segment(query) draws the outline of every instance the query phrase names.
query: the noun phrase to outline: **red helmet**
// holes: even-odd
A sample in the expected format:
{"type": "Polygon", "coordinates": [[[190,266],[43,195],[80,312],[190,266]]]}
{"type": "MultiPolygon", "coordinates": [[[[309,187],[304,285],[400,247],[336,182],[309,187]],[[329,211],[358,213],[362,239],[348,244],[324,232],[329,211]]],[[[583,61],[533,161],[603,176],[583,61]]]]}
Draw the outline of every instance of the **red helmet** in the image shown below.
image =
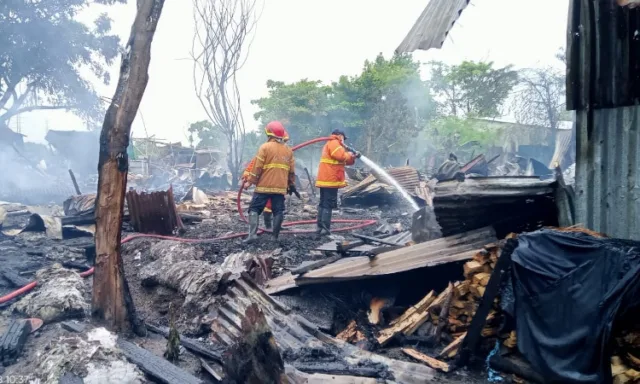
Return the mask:
{"type": "Polygon", "coordinates": [[[265,129],[266,136],[273,137],[280,139],[284,139],[289,137],[283,125],[278,121],[273,121],[269,123],[268,123],[265,129]]]}

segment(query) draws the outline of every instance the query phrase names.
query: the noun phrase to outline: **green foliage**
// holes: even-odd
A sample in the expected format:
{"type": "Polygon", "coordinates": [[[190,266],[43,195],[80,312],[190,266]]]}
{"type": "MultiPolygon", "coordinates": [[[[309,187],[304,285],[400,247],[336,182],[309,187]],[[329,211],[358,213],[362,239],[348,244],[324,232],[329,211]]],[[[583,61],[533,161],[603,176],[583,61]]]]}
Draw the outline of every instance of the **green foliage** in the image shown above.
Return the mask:
{"type": "Polygon", "coordinates": [[[518,82],[518,73],[510,66],[497,69],[493,68],[493,62],[483,62],[465,61],[458,65],[450,66],[441,62],[431,62],[431,84],[434,95],[439,101],[440,112],[444,115],[450,116],[485,117],[497,117],[502,115],[501,108],[514,87],[518,82]]]}
{"type": "Polygon", "coordinates": [[[410,55],[396,55],[389,60],[380,55],[372,62],[366,61],[361,75],[350,79],[342,78],[340,82],[334,86],[344,109],[349,109],[351,113],[343,123],[356,147],[361,149],[369,156],[382,163],[389,154],[406,155],[406,149],[412,138],[416,136],[426,121],[433,117],[435,105],[424,82],[420,79],[419,63],[413,61],[410,55]]]}
{"type": "Polygon", "coordinates": [[[206,120],[202,120],[191,124],[188,129],[190,136],[190,141],[193,142],[193,134],[200,140],[195,148],[208,148],[222,150],[228,147],[227,141],[225,135],[219,127],[214,127],[210,121],[206,120]]]}
{"type": "Polygon", "coordinates": [[[373,61],[366,61],[361,74],[351,77],[343,76],[329,87],[318,81],[302,80],[292,84],[272,81],[268,81],[269,96],[252,102],[261,109],[255,116],[263,125],[272,120],[279,120],[285,123],[293,143],[298,143],[315,137],[327,135],[332,129],[339,128],[346,130],[352,144],[374,158],[382,159],[388,154],[405,154],[408,144],[435,112],[435,105],[425,85],[420,79],[419,64],[408,55],[397,55],[388,60],[380,55],[373,61]]]}
{"type": "Polygon", "coordinates": [[[252,104],[256,105],[261,109],[254,116],[264,126],[270,121],[277,120],[282,122],[286,126],[292,142],[297,143],[326,134],[330,127],[328,113],[330,102],[331,87],[322,85],[321,81],[312,81],[304,79],[291,84],[269,80],[267,86],[270,96],[256,100],[252,100],[252,104]]]}
{"type": "Polygon", "coordinates": [[[0,1],[0,112],[0,125],[16,114],[43,109],[70,109],[78,112],[85,117],[100,120],[103,116],[103,107],[91,84],[80,75],[81,68],[87,68],[106,84],[110,81],[107,66],[112,64],[118,53],[120,39],[111,33],[111,21],[106,14],[99,15],[92,27],[77,21],[78,14],[93,4],[104,4],[125,3],[127,0],[49,0],[44,1],[0,1]]]}

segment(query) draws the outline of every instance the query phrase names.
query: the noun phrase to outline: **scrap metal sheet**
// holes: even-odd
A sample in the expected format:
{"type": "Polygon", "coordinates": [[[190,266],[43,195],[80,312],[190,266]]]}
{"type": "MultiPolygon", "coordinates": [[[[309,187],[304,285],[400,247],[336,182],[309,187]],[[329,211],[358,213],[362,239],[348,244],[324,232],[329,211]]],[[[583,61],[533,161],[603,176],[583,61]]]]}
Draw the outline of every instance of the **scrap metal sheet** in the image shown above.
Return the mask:
{"type": "Polygon", "coordinates": [[[364,279],[378,276],[404,272],[416,269],[471,259],[477,251],[487,244],[498,241],[492,227],[483,228],[452,236],[422,243],[380,254],[372,259],[366,256],[344,258],[318,269],[310,271],[297,277],[287,273],[266,283],[266,288],[268,293],[272,294],[282,292],[298,286],[331,282],[364,279]]]}
{"type": "Polygon", "coordinates": [[[424,365],[396,360],[361,350],[353,345],[336,339],[321,332],[315,325],[304,318],[294,313],[288,308],[267,294],[251,280],[243,276],[231,283],[224,298],[217,309],[217,315],[211,325],[211,336],[213,341],[220,345],[229,346],[240,336],[241,321],[248,307],[253,303],[259,306],[265,317],[280,350],[283,354],[304,350],[324,350],[324,353],[337,353],[347,361],[355,366],[375,363],[385,366],[394,377],[396,382],[410,384],[420,384],[433,381],[435,377],[435,371],[424,365]]]}
{"type": "Polygon", "coordinates": [[[408,34],[400,45],[396,50],[397,53],[409,53],[418,50],[427,50],[433,48],[437,49],[441,48],[450,30],[470,1],[471,0],[430,0],[428,4],[408,34]]]}

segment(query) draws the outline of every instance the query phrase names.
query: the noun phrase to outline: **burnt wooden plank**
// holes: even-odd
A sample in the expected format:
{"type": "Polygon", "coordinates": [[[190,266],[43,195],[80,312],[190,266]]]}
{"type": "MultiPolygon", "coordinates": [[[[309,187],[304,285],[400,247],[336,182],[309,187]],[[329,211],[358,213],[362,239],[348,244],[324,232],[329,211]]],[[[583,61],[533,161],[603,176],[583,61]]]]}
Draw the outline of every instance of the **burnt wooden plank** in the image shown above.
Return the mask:
{"type": "Polygon", "coordinates": [[[18,272],[12,269],[8,269],[4,271],[2,271],[2,277],[9,282],[10,282],[13,287],[19,288],[24,286],[30,283],[31,281],[21,276],[20,276],[18,272]]]}
{"type": "Polygon", "coordinates": [[[27,321],[21,320],[13,320],[8,326],[6,331],[0,338],[0,359],[5,367],[6,366],[13,364],[21,355],[28,336],[31,330],[30,325],[27,321]]]}
{"type": "Polygon", "coordinates": [[[320,268],[324,266],[332,263],[342,258],[342,255],[336,255],[334,256],[326,257],[322,259],[303,263],[289,272],[294,275],[298,275],[320,268]]]}
{"type": "Polygon", "coordinates": [[[143,348],[125,340],[119,340],[118,345],[128,360],[139,367],[144,373],[152,377],[156,382],[164,384],[203,384],[203,381],[180,368],[174,365],[162,358],[157,356],[143,348]]]}

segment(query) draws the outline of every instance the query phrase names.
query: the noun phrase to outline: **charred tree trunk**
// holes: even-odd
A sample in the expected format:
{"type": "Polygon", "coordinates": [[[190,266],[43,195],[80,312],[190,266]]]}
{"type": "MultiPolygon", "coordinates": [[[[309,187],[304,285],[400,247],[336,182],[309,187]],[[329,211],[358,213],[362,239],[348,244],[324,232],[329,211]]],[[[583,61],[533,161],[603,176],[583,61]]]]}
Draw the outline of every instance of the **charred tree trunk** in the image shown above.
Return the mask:
{"type": "Polygon", "coordinates": [[[240,336],[236,341],[223,355],[223,364],[226,374],[225,384],[283,384],[288,383],[285,374],[284,364],[272,333],[263,314],[256,304],[251,304],[242,318],[240,336]]]}
{"type": "Polygon", "coordinates": [[[130,37],[122,57],[119,80],[115,94],[107,111],[100,136],[99,177],[96,207],[96,257],[92,301],[92,315],[98,320],[103,321],[115,331],[136,330],[137,321],[133,304],[125,278],[121,256],[121,229],[128,168],[127,150],[132,125],[147,84],[151,45],[158,21],[164,4],[164,0],[137,0],[137,14],[132,26],[130,37]]]}

